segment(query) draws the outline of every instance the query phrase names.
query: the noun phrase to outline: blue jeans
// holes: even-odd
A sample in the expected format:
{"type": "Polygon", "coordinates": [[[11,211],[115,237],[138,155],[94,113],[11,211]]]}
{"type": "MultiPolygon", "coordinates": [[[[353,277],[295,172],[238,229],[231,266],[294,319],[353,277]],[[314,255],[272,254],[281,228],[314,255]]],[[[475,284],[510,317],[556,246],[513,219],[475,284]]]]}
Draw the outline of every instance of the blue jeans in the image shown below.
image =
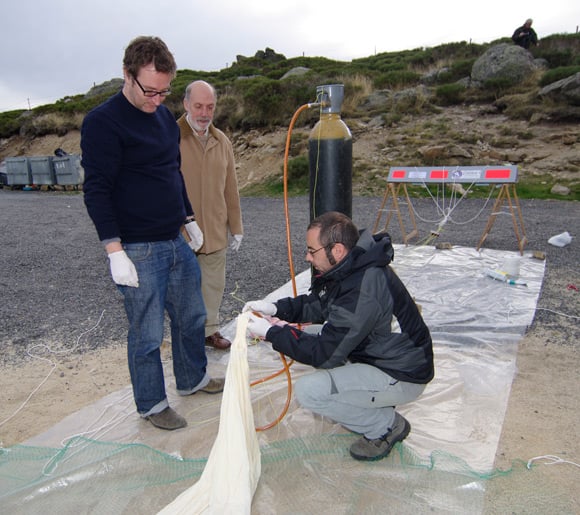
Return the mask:
{"type": "Polygon", "coordinates": [[[385,434],[394,422],[396,405],[410,402],[418,398],[427,385],[398,381],[376,367],[360,363],[349,364],[331,369],[319,369],[313,373],[302,376],[295,382],[295,392],[298,402],[304,407],[320,415],[325,416],[342,425],[351,431],[362,434],[370,439],[378,438],[385,434]]]}
{"type": "Polygon", "coordinates": [[[128,340],[128,362],[137,411],[143,416],[157,413],[168,407],[160,351],[164,333],[164,319],[166,310],[170,320],[173,368],[178,391],[191,392],[201,383],[209,381],[206,372],[207,361],[204,328],[206,313],[201,293],[201,274],[196,258],[181,234],[176,240],[123,244],[124,250],[136,267],[140,287],[117,286],[124,297],[124,304],[129,323],[128,340]]]}

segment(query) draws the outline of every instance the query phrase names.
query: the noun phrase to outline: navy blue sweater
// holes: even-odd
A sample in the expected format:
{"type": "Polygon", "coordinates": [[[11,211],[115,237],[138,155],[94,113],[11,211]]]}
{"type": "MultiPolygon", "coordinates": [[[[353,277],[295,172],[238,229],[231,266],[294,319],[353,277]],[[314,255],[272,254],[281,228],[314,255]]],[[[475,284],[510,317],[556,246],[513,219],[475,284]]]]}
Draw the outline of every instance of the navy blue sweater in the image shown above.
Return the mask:
{"type": "Polygon", "coordinates": [[[83,187],[85,204],[101,240],[120,237],[122,242],[128,243],[169,240],[176,238],[187,215],[193,214],[185,189],[180,167],[179,140],[179,130],[174,117],[168,109],[161,104],[154,113],[146,113],[133,106],[120,92],[87,114],[83,122],[81,134],[82,165],[86,174],[83,187]]]}

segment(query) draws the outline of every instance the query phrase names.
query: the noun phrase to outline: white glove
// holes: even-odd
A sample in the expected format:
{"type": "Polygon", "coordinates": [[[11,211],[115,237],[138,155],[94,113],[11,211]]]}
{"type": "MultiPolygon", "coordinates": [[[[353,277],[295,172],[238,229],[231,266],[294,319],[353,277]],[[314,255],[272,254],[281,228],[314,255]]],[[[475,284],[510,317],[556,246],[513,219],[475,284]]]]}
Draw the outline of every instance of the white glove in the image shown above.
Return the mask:
{"type": "Polygon", "coordinates": [[[244,235],[238,234],[235,235],[233,235],[233,238],[230,244],[230,248],[235,251],[238,251],[242,241],[244,235]]]}
{"type": "Polygon", "coordinates": [[[251,301],[245,304],[242,310],[242,312],[252,311],[272,316],[276,314],[277,308],[273,303],[261,300],[251,301]]]}
{"type": "Polygon", "coordinates": [[[268,331],[272,325],[265,318],[259,317],[255,315],[249,315],[248,320],[247,330],[251,336],[265,339],[268,331]]]}
{"type": "Polygon", "coordinates": [[[190,239],[189,245],[196,253],[203,245],[204,239],[203,234],[196,221],[194,220],[185,223],[185,228],[190,239]]]}
{"type": "Polygon", "coordinates": [[[113,280],[116,284],[134,287],[139,287],[139,282],[136,269],[133,263],[127,255],[124,250],[122,250],[107,254],[110,261],[110,268],[113,280]]]}

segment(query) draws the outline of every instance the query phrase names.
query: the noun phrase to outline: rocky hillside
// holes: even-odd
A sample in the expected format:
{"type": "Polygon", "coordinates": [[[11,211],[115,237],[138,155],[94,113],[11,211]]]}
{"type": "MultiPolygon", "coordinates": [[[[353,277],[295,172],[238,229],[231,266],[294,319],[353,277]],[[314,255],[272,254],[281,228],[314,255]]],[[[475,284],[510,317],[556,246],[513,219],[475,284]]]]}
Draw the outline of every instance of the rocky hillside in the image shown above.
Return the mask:
{"type": "MultiPolygon", "coordinates": [[[[379,195],[384,191],[385,179],[389,166],[438,166],[516,164],[520,171],[520,181],[545,185],[546,192],[559,183],[569,188],[568,198],[580,198],[580,162],[578,121],[580,117],[580,71],[539,89],[537,82],[547,64],[521,48],[502,43],[491,47],[476,60],[468,77],[446,85],[446,89],[437,87],[437,77],[449,72],[448,68],[442,67],[423,75],[420,84],[398,89],[365,90],[354,98],[345,98],[343,119],[350,128],[353,138],[353,185],[356,195],[379,195]],[[505,89],[505,83],[514,84],[509,93],[493,99],[493,88],[505,89]]],[[[276,178],[282,175],[287,125],[274,130],[256,129],[227,129],[233,142],[238,166],[238,179],[241,190],[263,182],[264,178],[276,178]]],[[[41,136],[14,136],[0,141],[0,159],[12,156],[52,155],[55,149],[61,148],[70,153],[80,153],[80,136],[78,130],[55,130],[62,135],[52,134],[41,136]]],[[[307,155],[307,141],[316,113],[310,113],[298,119],[294,129],[292,156],[307,155]]],[[[237,106],[240,100],[221,97],[221,106],[237,106]]],[[[363,90],[368,82],[363,81],[350,91],[363,90]]],[[[292,71],[305,74],[309,71],[304,67],[292,71]]]]}
{"type": "MultiPolygon", "coordinates": [[[[356,194],[380,195],[384,186],[384,178],[389,167],[394,165],[411,166],[428,162],[449,165],[512,163],[518,165],[522,176],[545,181],[549,187],[558,182],[573,187],[579,183],[580,157],[579,147],[580,134],[576,123],[555,123],[544,122],[533,124],[527,121],[509,119],[504,115],[490,112],[488,106],[449,106],[435,113],[425,113],[419,116],[408,117],[390,127],[378,126],[361,118],[344,120],[353,135],[353,185],[356,194]]],[[[237,159],[239,184],[241,189],[261,181],[266,177],[282,175],[284,150],[287,136],[287,126],[271,132],[253,130],[231,134],[237,159]]],[[[63,136],[51,135],[28,140],[18,136],[0,142],[0,158],[22,155],[52,155],[55,149],[61,148],[70,153],[80,153],[80,132],[72,131],[63,136]]],[[[310,127],[294,127],[293,135],[304,134],[293,154],[306,153],[306,141],[310,127]]]]}

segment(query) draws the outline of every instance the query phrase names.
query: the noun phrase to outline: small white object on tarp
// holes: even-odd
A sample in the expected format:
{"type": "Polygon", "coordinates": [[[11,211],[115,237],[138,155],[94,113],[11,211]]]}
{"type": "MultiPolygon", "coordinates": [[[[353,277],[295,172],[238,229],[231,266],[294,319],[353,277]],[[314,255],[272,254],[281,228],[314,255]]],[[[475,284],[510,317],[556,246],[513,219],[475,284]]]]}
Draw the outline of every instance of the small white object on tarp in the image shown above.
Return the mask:
{"type": "Polygon", "coordinates": [[[249,312],[238,316],[236,335],[230,350],[230,357],[226,373],[218,433],[200,479],[158,513],[162,515],[177,514],[181,515],[214,514],[250,514],[252,501],[261,473],[261,454],[255,427],[251,402],[246,333],[249,312]]]}
{"type": "Polygon", "coordinates": [[[572,240],[572,236],[568,233],[570,232],[565,231],[548,239],[548,243],[554,246],[561,247],[563,247],[571,243],[572,240]]]}
{"type": "Polygon", "coordinates": [[[520,276],[520,270],[521,256],[510,256],[505,259],[502,266],[502,270],[511,278],[516,279],[520,276]]]}

